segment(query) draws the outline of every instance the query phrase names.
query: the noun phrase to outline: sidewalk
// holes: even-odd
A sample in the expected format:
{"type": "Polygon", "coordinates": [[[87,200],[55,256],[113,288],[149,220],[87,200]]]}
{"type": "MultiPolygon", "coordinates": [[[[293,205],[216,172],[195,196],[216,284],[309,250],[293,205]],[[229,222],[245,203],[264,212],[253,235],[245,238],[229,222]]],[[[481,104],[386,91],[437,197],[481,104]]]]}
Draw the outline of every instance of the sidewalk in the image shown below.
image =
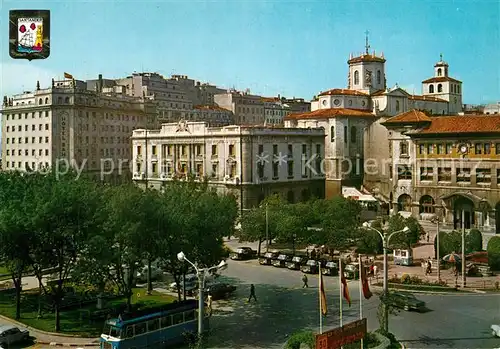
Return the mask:
{"type": "Polygon", "coordinates": [[[55,346],[64,346],[93,347],[97,347],[100,338],[89,338],[75,337],[71,335],[41,331],[25,325],[17,321],[11,319],[7,317],[0,315],[0,324],[7,325],[12,325],[29,331],[31,336],[36,338],[36,343],[39,344],[55,346]]]}

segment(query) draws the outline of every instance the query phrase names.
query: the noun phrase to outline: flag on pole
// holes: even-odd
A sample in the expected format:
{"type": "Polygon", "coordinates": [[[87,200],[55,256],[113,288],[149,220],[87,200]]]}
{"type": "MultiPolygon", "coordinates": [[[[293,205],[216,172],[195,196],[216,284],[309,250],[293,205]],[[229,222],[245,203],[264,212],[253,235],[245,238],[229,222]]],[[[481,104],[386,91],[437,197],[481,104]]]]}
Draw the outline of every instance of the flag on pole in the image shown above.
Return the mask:
{"type": "Polygon", "coordinates": [[[342,263],[339,263],[340,267],[339,273],[340,273],[342,288],[342,292],[343,296],[347,301],[349,305],[350,308],[351,304],[351,301],[347,283],[344,273],[344,269],[342,263]]]}
{"type": "Polygon", "coordinates": [[[363,263],[360,256],[360,278],[362,285],[362,289],[364,298],[367,299],[371,298],[373,294],[372,293],[369,288],[368,277],[367,279],[366,271],[363,265],[363,263]]]}
{"type": "Polygon", "coordinates": [[[325,291],[323,279],[322,274],[320,269],[319,278],[319,297],[321,310],[322,314],[326,316],[327,314],[326,294],[325,291]]]}
{"type": "Polygon", "coordinates": [[[70,74],[66,72],[64,72],[64,78],[67,79],[73,79],[73,76],[70,74]]]}

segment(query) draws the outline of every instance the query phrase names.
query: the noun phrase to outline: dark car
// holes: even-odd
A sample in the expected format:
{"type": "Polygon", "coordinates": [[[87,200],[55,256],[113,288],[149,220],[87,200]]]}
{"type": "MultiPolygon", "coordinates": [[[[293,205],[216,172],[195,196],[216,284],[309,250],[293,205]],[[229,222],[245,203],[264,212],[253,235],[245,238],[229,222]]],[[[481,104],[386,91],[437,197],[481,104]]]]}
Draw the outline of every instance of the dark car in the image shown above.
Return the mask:
{"type": "Polygon", "coordinates": [[[287,262],[286,265],[287,268],[293,270],[300,270],[300,269],[306,262],[306,258],[308,257],[302,256],[293,256],[291,260],[292,261],[287,262]]]}
{"type": "Polygon", "coordinates": [[[209,286],[205,291],[206,295],[212,295],[212,299],[215,300],[224,299],[230,297],[235,290],[236,290],[236,286],[225,283],[217,283],[209,286]]]}
{"type": "Polygon", "coordinates": [[[310,259],[302,266],[300,270],[305,273],[313,274],[318,273],[320,264],[320,262],[316,260],[310,259]]]}
{"type": "Polygon", "coordinates": [[[395,292],[390,292],[388,298],[384,295],[381,296],[381,300],[389,305],[394,307],[403,309],[407,311],[414,310],[421,311],[425,309],[425,302],[418,299],[412,294],[407,292],[397,291],[395,292]]]}
{"type": "Polygon", "coordinates": [[[263,256],[259,258],[259,264],[264,265],[272,265],[272,261],[278,257],[279,253],[278,251],[274,251],[272,252],[266,252],[263,256]]]}
{"type": "Polygon", "coordinates": [[[10,347],[13,344],[26,341],[29,339],[29,330],[21,330],[15,326],[9,325],[0,326],[0,346],[10,347]]]}
{"type": "Polygon", "coordinates": [[[234,260],[245,260],[253,258],[256,254],[256,251],[252,249],[249,247],[239,247],[241,248],[237,248],[235,252],[231,254],[231,259],[234,260]]]}
{"type": "Polygon", "coordinates": [[[275,267],[279,267],[282,268],[286,267],[286,263],[291,261],[293,256],[288,254],[279,254],[277,258],[272,261],[272,265],[275,267]]]}
{"type": "Polygon", "coordinates": [[[322,273],[323,275],[332,276],[337,276],[338,274],[338,265],[336,262],[332,261],[328,261],[322,269],[322,273]]]}

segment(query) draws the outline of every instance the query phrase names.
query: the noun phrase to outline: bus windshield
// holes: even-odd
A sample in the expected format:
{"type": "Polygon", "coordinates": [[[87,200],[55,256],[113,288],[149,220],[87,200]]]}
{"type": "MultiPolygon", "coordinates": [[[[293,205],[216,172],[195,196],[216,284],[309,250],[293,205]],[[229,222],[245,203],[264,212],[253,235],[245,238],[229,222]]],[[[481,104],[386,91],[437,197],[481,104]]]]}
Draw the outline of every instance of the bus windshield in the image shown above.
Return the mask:
{"type": "Polygon", "coordinates": [[[108,335],[115,338],[120,338],[121,336],[121,329],[117,327],[107,324],[106,324],[103,331],[103,334],[108,335]]]}

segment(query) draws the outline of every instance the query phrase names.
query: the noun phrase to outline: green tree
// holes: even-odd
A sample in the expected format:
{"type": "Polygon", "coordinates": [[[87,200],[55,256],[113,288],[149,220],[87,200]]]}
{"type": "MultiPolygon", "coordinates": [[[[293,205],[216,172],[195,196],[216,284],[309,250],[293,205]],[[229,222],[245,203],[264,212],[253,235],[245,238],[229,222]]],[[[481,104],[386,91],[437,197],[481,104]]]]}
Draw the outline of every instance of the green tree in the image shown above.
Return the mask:
{"type": "Polygon", "coordinates": [[[395,214],[390,217],[387,223],[387,233],[389,234],[396,231],[400,231],[407,227],[410,229],[406,232],[401,232],[395,235],[391,238],[390,245],[401,248],[409,249],[415,244],[420,241],[421,237],[426,233],[421,226],[416,218],[412,217],[405,218],[399,214],[395,214]]]}
{"type": "Polygon", "coordinates": [[[295,254],[295,248],[296,244],[308,240],[307,231],[308,223],[305,219],[307,216],[303,205],[297,204],[286,204],[281,207],[281,214],[277,215],[276,219],[277,219],[276,233],[279,240],[287,243],[292,243],[293,254],[295,254]]]}
{"type": "Polygon", "coordinates": [[[488,242],[487,248],[488,258],[488,263],[492,270],[500,270],[500,237],[496,236],[493,236],[488,242]]]}
{"type": "Polygon", "coordinates": [[[483,247],[482,239],[482,235],[480,231],[476,229],[472,229],[466,234],[465,238],[466,252],[467,253],[482,251],[483,247]]]}
{"type": "Polygon", "coordinates": [[[35,201],[32,214],[38,241],[43,241],[43,245],[33,252],[34,259],[47,260],[51,257],[57,267],[56,273],[58,278],[57,286],[52,288],[51,293],[54,304],[56,317],[55,330],[60,331],[60,309],[61,301],[64,296],[63,285],[68,278],[81,252],[85,249],[88,235],[99,228],[98,215],[101,206],[96,183],[85,180],[76,180],[74,172],[63,175],[54,172],[43,176],[43,180],[33,189],[32,194],[35,201]]]}
{"type": "Polygon", "coordinates": [[[360,229],[360,235],[357,240],[357,253],[371,255],[371,254],[375,255],[383,253],[383,242],[378,233],[372,230],[366,229],[360,229]]]}

